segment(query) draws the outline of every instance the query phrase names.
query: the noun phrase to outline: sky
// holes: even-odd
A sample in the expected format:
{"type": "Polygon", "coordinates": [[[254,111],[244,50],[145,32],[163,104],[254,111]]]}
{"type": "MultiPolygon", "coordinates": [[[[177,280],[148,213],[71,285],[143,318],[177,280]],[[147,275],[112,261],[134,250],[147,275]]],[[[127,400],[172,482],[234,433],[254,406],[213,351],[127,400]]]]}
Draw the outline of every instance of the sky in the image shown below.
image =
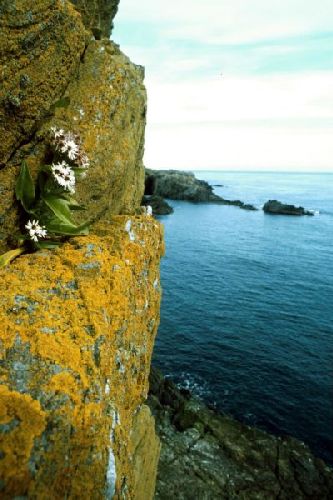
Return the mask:
{"type": "Polygon", "coordinates": [[[145,66],[148,97],[148,108],[145,155],[144,159],[146,167],[160,169],[166,168],[190,170],[238,170],[333,171],[333,0],[120,0],[119,10],[114,22],[112,38],[135,63],[145,66]]]}

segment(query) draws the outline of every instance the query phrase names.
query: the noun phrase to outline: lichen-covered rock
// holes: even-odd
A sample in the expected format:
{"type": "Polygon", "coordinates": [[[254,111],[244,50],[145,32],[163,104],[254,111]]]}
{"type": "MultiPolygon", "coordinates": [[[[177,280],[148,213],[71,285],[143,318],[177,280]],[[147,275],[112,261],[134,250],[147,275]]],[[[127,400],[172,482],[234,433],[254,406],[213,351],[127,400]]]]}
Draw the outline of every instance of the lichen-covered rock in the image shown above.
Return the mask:
{"type": "Polygon", "coordinates": [[[160,451],[160,441],[155,432],[155,421],[151,414],[149,407],[144,404],[134,419],[133,426],[133,430],[131,438],[133,453],[134,487],[135,499],[140,500],[146,500],[154,497],[157,470],[160,451]]]}
{"type": "Polygon", "coordinates": [[[77,9],[81,12],[83,21],[87,28],[91,29],[94,35],[98,39],[104,37],[109,38],[113,27],[113,21],[118,9],[119,0],[71,0],[77,9]]]}
{"type": "Polygon", "coordinates": [[[148,410],[141,406],[147,394],[150,363],[154,338],[158,324],[160,299],[159,261],[163,246],[160,225],[150,217],[117,216],[108,224],[104,223],[98,236],[78,237],[54,251],[43,251],[17,258],[11,266],[0,270],[0,289],[4,291],[0,299],[0,498],[16,497],[70,499],[132,498],[146,500],[151,496],[140,496],[135,492],[146,484],[149,492],[153,491],[159,449],[148,410]]]}
{"type": "Polygon", "coordinates": [[[85,47],[86,33],[79,14],[69,2],[56,0],[2,0],[0,6],[0,168],[4,166],[13,153],[22,142],[27,143],[37,128],[38,122],[45,118],[52,104],[59,99],[76,71],[85,47]]]}
{"type": "Polygon", "coordinates": [[[76,197],[89,211],[82,213],[82,219],[86,219],[89,212],[89,218],[99,221],[103,218],[107,219],[110,214],[133,213],[140,205],[144,189],[144,169],[142,161],[144,146],[144,139],[146,104],[146,93],[143,83],[143,69],[131,63],[115,44],[107,40],[99,41],[92,40],[86,50],[84,58],[80,65],[77,77],[71,82],[62,98],[52,109],[52,117],[44,123],[32,140],[18,149],[4,169],[0,171],[0,253],[6,251],[10,245],[7,238],[19,231],[18,206],[14,198],[14,186],[21,163],[24,158],[33,174],[47,159],[47,136],[51,126],[57,126],[79,134],[91,162],[88,176],[78,184],[76,197]]]}
{"type": "Polygon", "coordinates": [[[84,148],[92,163],[87,178],[78,185],[78,198],[87,208],[91,217],[100,220],[103,216],[107,218],[109,214],[131,213],[140,206],[144,188],[144,169],[142,161],[144,149],[144,140],[146,105],[146,92],[143,83],[143,68],[135,65],[125,56],[113,42],[106,40],[92,41],[87,48],[84,59],[80,67],[78,79],[72,82],[66,91],[65,98],[68,104],[55,110],[55,117],[52,124],[80,133],[84,148]]]}

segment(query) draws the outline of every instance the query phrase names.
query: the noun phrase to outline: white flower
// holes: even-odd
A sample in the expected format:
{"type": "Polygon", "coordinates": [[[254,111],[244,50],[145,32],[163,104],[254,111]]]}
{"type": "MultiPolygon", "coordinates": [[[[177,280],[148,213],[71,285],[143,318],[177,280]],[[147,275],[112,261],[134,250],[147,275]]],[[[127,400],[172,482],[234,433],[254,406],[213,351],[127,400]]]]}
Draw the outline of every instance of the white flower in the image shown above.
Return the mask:
{"type": "Polygon", "coordinates": [[[55,127],[51,127],[51,131],[56,139],[64,135],[64,130],[62,129],[58,129],[55,127]]]}
{"type": "Polygon", "coordinates": [[[76,142],[76,137],[73,133],[69,132],[67,132],[61,140],[61,144],[59,146],[60,150],[63,154],[67,154],[68,158],[72,161],[76,159],[79,153],[79,146],[76,142]]]}
{"type": "Polygon", "coordinates": [[[60,149],[62,153],[67,153],[68,158],[71,160],[75,160],[78,155],[79,151],[79,147],[78,146],[73,139],[66,137],[60,149]]]}
{"type": "Polygon", "coordinates": [[[149,205],[147,205],[146,208],[146,212],[147,216],[151,216],[153,215],[153,211],[151,206],[149,205]]]}
{"type": "Polygon", "coordinates": [[[45,228],[45,226],[40,226],[39,222],[40,221],[36,220],[31,221],[29,220],[25,227],[28,230],[31,240],[38,242],[38,238],[44,238],[47,236],[47,232],[45,228]]]}
{"type": "Polygon", "coordinates": [[[75,191],[75,176],[73,171],[70,166],[65,163],[65,160],[60,163],[56,164],[52,164],[51,169],[54,177],[58,184],[64,188],[72,193],[76,192],[75,191]]]}

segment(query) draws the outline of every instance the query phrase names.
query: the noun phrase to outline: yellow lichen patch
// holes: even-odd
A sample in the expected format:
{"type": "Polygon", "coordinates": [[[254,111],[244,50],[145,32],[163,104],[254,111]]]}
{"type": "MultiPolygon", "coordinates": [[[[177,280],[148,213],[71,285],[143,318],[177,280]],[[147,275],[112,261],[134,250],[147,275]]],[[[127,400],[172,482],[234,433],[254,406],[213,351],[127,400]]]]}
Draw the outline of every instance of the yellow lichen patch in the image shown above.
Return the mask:
{"type": "MultiPolygon", "coordinates": [[[[33,473],[25,489],[19,492],[34,498],[47,498],[51,490],[54,498],[105,498],[106,491],[114,491],[117,498],[135,498],[135,483],[132,459],[133,450],[130,439],[134,416],[147,395],[150,363],[154,339],[159,321],[160,292],[159,279],[159,262],[163,247],[161,228],[152,217],[118,216],[96,228],[97,235],[74,238],[55,251],[45,251],[19,257],[9,267],[0,270],[0,288],[5,291],[0,298],[0,352],[1,362],[0,383],[19,393],[29,394],[38,401],[47,418],[48,424],[41,436],[36,438],[31,460],[33,473]],[[116,461],[116,480],[112,479],[115,473],[113,455],[116,461]]],[[[13,494],[13,486],[6,478],[5,495],[13,494]]],[[[147,473],[154,477],[156,471],[148,469],[147,473]]],[[[30,469],[26,466],[25,473],[28,477],[30,469]]]]}
{"type": "Polygon", "coordinates": [[[47,392],[62,393],[67,394],[70,398],[73,404],[79,403],[81,399],[79,395],[79,388],[77,383],[73,375],[67,372],[60,372],[52,377],[49,382],[48,386],[46,388],[47,392]]]}
{"type": "Polygon", "coordinates": [[[15,391],[9,390],[7,386],[0,385],[0,477],[6,484],[6,488],[13,496],[21,494],[29,483],[32,478],[29,468],[29,461],[34,443],[35,438],[39,436],[44,430],[46,423],[46,413],[42,410],[39,402],[32,399],[30,395],[21,394],[15,391]]]}

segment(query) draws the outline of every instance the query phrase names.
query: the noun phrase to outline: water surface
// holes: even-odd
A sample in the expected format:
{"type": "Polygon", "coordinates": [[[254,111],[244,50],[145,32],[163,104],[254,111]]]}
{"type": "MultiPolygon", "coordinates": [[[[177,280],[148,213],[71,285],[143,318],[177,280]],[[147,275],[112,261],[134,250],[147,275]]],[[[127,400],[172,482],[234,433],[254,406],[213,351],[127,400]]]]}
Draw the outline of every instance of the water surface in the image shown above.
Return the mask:
{"type": "Polygon", "coordinates": [[[162,370],[218,408],[249,424],[259,426],[271,432],[292,435],[306,442],[316,454],[331,462],[333,407],[332,399],[333,331],[333,174],[295,174],[208,172],[196,172],[197,177],[225,187],[215,189],[216,193],[231,199],[237,198],[260,207],[270,198],[301,205],[320,213],[312,217],[267,216],[263,211],[248,212],[235,207],[170,201],[176,213],[160,218],[165,226],[166,255],[162,263],[163,296],[160,327],[153,359],[162,370]]]}

